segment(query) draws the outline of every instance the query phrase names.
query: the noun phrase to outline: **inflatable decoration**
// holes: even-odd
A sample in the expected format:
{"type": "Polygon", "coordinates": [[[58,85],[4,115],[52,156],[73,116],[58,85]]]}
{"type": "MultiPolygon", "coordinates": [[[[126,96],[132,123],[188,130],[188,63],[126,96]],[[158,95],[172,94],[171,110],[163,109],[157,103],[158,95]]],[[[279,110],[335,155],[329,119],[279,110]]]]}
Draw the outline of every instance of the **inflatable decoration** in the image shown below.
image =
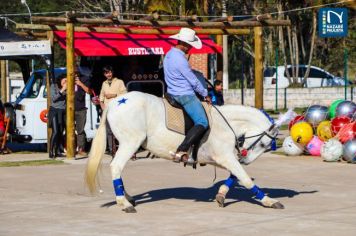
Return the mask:
{"type": "Polygon", "coordinates": [[[349,162],[356,163],[356,139],[352,139],[345,143],[343,149],[343,158],[344,160],[349,162]]]}
{"type": "Polygon", "coordinates": [[[283,143],[282,147],[284,151],[287,155],[293,156],[297,156],[302,154],[303,152],[303,147],[300,145],[294,142],[291,136],[287,136],[289,137],[286,137],[283,143]]]}
{"type": "Polygon", "coordinates": [[[346,116],[350,118],[352,118],[356,110],[356,104],[354,102],[350,101],[344,101],[340,103],[339,103],[336,108],[336,117],[341,116],[346,116]]]}
{"type": "Polygon", "coordinates": [[[330,139],[322,145],[320,152],[322,158],[326,161],[331,162],[338,161],[340,158],[343,152],[343,147],[341,143],[335,138],[331,138],[333,139],[330,139]]]}
{"type": "Polygon", "coordinates": [[[321,146],[323,145],[323,141],[322,141],[317,137],[319,136],[314,136],[306,146],[307,151],[313,156],[320,156],[320,154],[321,146]]]}
{"type": "Polygon", "coordinates": [[[326,141],[333,137],[333,133],[332,133],[330,121],[323,121],[318,125],[317,129],[317,133],[316,133],[318,136],[322,141],[326,141]]]}
{"type": "Polygon", "coordinates": [[[351,121],[352,120],[348,117],[346,116],[342,116],[340,117],[335,117],[335,118],[331,120],[331,128],[334,135],[335,135],[339,132],[342,127],[343,126],[350,123],[351,121]]]}
{"type": "Polygon", "coordinates": [[[308,123],[303,121],[304,122],[299,122],[295,124],[291,127],[291,129],[290,133],[293,140],[295,142],[299,144],[305,145],[312,139],[313,135],[313,130],[312,126],[308,123]]]}
{"type": "Polygon", "coordinates": [[[336,114],[336,107],[339,106],[337,105],[345,100],[342,99],[337,100],[333,101],[331,105],[330,104],[329,113],[330,119],[331,119],[335,118],[336,114]]]}
{"type": "Polygon", "coordinates": [[[302,115],[298,115],[292,120],[291,120],[288,126],[289,131],[290,130],[292,126],[296,123],[301,122],[299,121],[304,121],[305,117],[302,115]]]}
{"type": "Polygon", "coordinates": [[[318,126],[319,123],[327,119],[328,117],[328,109],[326,106],[314,105],[313,105],[308,108],[308,109],[305,116],[305,120],[311,124],[315,127],[318,126]]]}
{"type": "Polygon", "coordinates": [[[356,138],[356,122],[352,122],[354,123],[345,124],[344,127],[343,125],[337,135],[337,137],[340,141],[341,143],[345,143],[350,140],[354,138],[356,138]]]}

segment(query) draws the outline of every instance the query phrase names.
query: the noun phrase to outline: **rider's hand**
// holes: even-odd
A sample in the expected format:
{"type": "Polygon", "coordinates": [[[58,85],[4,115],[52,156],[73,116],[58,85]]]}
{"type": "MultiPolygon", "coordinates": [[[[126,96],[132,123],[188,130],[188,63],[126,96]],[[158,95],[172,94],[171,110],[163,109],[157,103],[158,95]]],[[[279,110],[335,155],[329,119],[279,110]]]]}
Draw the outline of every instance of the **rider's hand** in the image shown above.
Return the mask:
{"type": "Polygon", "coordinates": [[[212,104],[210,96],[206,96],[204,99],[208,104],[212,104]]]}

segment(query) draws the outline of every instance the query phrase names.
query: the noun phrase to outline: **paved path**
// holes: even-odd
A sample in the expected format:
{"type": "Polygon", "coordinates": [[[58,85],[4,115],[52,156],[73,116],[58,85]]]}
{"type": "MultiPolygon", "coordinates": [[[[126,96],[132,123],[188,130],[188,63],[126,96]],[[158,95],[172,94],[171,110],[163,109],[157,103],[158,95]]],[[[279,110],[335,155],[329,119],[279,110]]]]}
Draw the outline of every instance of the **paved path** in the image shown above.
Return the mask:
{"type": "MultiPolygon", "coordinates": [[[[194,170],[160,159],[147,159],[130,161],[124,172],[125,189],[137,200],[137,214],[129,214],[122,212],[117,206],[112,205],[114,198],[108,164],[111,158],[105,157],[102,170],[101,181],[103,193],[93,197],[88,194],[83,183],[83,176],[86,160],[73,160],[61,165],[10,167],[0,167],[0,236],[20,235],[24,236],[57,235],[62,236],[83,235],[87,236],[110,235],[255,235],[356,235],[356,190],[355,186],[356,165],[342,163],[324,163],[319,158],[303,157],[289,157],[266,154],[246,169],[252,178],[269,196],[279,199],[287,209],[279,210],[264,208],[250,198],[249,192],[238,187],[233,188],[228,196],[226,208],[219,208],[213,199],[219,186],[228,175],[225,171],[218,169],[216,182],[213,184],[214,168],[209,166],[194,170]]],[[[0,161],[11,160],[46,159],[46,154],[12,154],[0,157],[0,161]]]]}

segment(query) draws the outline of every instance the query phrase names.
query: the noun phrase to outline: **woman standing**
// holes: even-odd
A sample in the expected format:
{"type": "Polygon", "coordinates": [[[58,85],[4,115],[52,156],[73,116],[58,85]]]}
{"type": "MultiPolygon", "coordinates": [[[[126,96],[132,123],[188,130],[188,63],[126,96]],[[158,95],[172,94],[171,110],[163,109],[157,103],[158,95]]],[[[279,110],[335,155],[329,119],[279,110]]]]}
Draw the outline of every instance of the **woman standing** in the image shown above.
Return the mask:
{"type": "Polygon", "coordinates": [[[49,145],[50,145],[49,158],[64,157],[64,155],[59,152],[59,148],[63,143],[63,133],[65,125],[65,119],[66,97],[67,83],[66,74],[60,74],[56,79],[55,83],[51,84],[51,104],[48,115],[48,124],[51,129],[52,127],[52,133],[49,145]]]}

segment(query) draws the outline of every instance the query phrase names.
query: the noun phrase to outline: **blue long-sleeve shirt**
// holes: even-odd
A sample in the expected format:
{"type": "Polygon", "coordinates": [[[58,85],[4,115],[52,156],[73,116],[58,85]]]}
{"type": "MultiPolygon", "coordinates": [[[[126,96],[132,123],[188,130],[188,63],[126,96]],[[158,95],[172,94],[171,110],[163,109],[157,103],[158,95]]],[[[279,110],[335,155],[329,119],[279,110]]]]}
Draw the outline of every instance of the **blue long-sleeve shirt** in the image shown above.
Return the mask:
{"type": "Polygon", "coordinates": [[[185,56],[184,52],[177,48],[173,47],[166,55],[163,63],[165,80],[167,85],[167,93],[174,95],[194,95],[196,91],[199,94],[203,97],[207,97],[207,88],[206,90],[193,72],[185,56]]]}

